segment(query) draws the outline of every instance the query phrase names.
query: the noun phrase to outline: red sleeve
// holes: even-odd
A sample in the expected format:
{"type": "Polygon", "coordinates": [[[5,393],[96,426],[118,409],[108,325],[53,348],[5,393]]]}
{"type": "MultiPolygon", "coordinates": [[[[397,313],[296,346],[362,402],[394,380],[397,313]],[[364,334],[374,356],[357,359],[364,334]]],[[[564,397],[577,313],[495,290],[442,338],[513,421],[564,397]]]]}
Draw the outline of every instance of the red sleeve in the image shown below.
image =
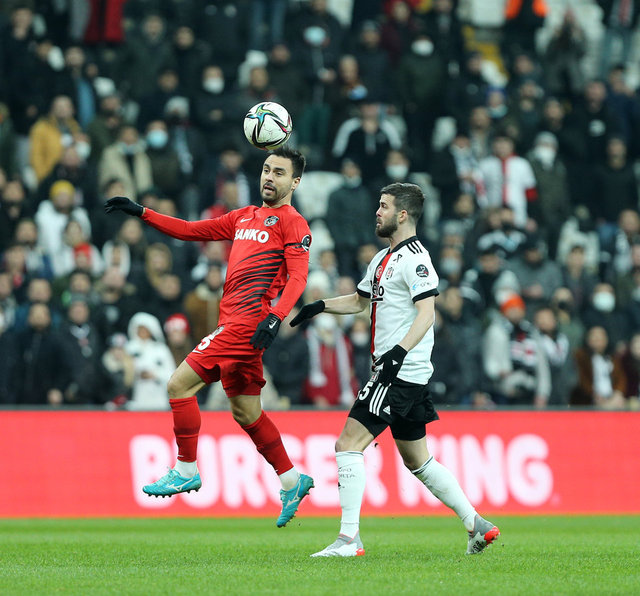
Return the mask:
{"type": "Polygon", "coordinates": [[[196,221],[192,222],[160,214],[150,209],[146,208],[141,218],[145,223],[169,236],[182,240],[199,240],[203,241],[218,240],[233,240],[237,213],[233,211],[214,219],[196,221]]]}
{"type": "Polygon", "coordinates": [[[532,187],[525,190],[525,195],[528,202],[532,202],[536,200],[537,200],[538,196],[537,188],[536,187],[532,187]]]}
{"type": "Polygon", "coordinates": [[[284,246],[285,260],[288,277],[280,298],[271,312],[282,320],[286,317],[298,301],[305,289],[308,275],[309,249],[311,242],[311,234],[307,222],[299,216],[286,227],[284,246]]]}

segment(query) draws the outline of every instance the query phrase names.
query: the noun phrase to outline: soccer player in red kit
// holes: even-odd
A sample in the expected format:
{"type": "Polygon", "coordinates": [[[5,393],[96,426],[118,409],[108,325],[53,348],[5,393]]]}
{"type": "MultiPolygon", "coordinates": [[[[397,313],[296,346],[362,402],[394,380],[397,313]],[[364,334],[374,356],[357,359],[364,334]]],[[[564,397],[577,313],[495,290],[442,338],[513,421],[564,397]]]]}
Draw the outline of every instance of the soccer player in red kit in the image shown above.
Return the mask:
{"type": "Polygon", "coordinates": [[[276,471],[282,483],[281,498],[283,507],[276,526],[283,527],[295,514],[301,501],[314,485],[312,478],[296,471],[283,445],[279,431],[261,407],[260,392],[265,383],[262,366],[262,353],[272,342],[282,321],[299,299],[306,285],[311,235],[307,221],[291,206],[292,194],[299,183],[305,166],[305,157],[295,150],[283,146],[269,153],[264,163],[260,180],[262,207],[249,206],[235,210],[217,218],[192,222],[159,214],[124,197],[113,197],[104,204],[106,213],[118,210],[140,217],[145,223],[174,238],[193,241],[233,240],[220,307],[218,327],[202,340],[176,369],[169,381],[168,388],[178,452],[176,466],[157,481],[142,488],[146,494],[162,497],[200,489],[201,481],[196,462],[197,444],[201,421],[200,411],[195,394],[205,385],[220,380],[230,401],[232,415],[254,442],[258,451],[276,471]],[[270,303],[281,291],[280,299],[273,308],[270,303]]]}

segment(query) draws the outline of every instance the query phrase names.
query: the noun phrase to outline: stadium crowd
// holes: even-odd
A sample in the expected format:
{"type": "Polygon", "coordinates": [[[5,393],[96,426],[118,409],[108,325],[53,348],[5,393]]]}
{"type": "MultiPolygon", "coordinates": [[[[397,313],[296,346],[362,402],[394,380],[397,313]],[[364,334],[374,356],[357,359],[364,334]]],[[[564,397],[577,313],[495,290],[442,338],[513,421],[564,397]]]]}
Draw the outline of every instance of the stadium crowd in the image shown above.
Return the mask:
{"type": "MultiPolygon", "coordinates": [[[[250,106],[267,99],[284,104],[292,115],[295,130],[290,142],[305,153],[309,164],[293,202],[310,223],[314,238],[305,302],[354,291],[370,259],[383,245],[373,232],[380,187],[393,181],[420,183],[428,197],[420,232],[440,277],[431,386],[437,405],[483,408],[506,406],[637,409],[640,390],[640,223],[637,174],[640,155],[640,96],[633,83],[639,66],[631,59],[640,3],[627,0],[581,1],[599,8],[603,33],[598,64],[587,64],[587,35],[570,2],[525,0],[500,1],[500,26],[481,26],[472,19],[474,0],[62,0],[21,0],[2,3],[0,18],[0,405],[104,405],[110,408],[168,408],[166,382],[175,367],[216,324],[229,246],[215,241],[204,245],[171,240],[134,218],[105,216],[102,205],[108,197],[123,195],[159,212],[192,220],[213,217],[259,201],[258,180],[264,153],[251,147],[242,136],[242,118],[250,106]],[[550,16],[550,3],[559,16],[544,44],[538,35],[550,16]]],[[[370,373],[368,317],[321,315],[302,331],[285,324],[264,357],[268,383],[263,395],[266,408],[348,406],[370,373]]],[[[218,383],[198,397],[207,408],[229,407],[218,383]]]]}

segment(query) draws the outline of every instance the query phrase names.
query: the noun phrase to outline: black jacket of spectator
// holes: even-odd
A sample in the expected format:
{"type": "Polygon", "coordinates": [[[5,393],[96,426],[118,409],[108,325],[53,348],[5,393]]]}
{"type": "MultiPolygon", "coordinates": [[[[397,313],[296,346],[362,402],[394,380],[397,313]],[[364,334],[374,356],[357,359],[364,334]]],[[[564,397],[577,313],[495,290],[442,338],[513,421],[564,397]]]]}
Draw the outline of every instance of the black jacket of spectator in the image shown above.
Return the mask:
{"type": "Polygon", "coordinates": [[[13,376],[15,384],[15,403],[41,405],[48,404],[47,393],[52,389],[57,389],[64,393],[71,379],[70,364],[66,353],[61,344],[61,338],[58,333],[50,329],[43,331],[38,331],[28,328],[17,335],[15,345],[17,359],[13,376]]]}
{"type": "Polygon", "coordinates": [[[299,405],[302,401],[302,390],[309,371],[309,352],[307,342],[303,334],[297,331],[290,335],[279,334],[275,339],[269,349],[264,352],[263,360],[265,366],[271,375],[274,384],[280,396],[285,396],[289,398],[292,405],[299,405]]]}

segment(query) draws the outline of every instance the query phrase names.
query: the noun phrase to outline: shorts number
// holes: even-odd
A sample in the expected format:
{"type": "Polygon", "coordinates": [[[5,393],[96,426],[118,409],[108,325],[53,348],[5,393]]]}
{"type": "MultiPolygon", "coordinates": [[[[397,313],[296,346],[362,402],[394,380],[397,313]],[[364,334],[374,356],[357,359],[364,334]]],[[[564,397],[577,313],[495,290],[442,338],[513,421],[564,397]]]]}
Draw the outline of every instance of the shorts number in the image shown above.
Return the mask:
{"type": "Polygon", "coordinates": [[[376,371],[364,387],[360,391],[357,396],[360,401],[366,399],[370,392],[378,377],[378,372],[376,371]]]}
{"type": "Polygon", "coordinates": [[[195,349],[199,351],[203,351],[209,346],[211,342],[224,328],[224,326],[219,326],[215,331],[204,337],[195,349]]]}

